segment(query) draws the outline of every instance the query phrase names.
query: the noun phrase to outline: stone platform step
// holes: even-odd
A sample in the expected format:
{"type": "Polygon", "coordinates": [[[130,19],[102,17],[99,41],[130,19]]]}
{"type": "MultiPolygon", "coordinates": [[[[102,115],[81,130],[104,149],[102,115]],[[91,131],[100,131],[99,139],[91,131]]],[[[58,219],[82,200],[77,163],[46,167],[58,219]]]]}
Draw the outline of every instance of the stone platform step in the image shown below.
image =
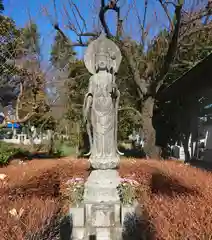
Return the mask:
{"type": "Polygon", "coordinates": [[[73,229],[72,232],[72,240],[88,240],[92,239],[99,240],[122,240],[122,231],[126,231],[125,220],[131,221],[131,218],[129,218],[129,215],[133,215],[135,213],[135,209],[139,206],[138,203],[136,203],[130,206],[124,206],[119,203],[113,203],[108,204],[102,203],[103,204],[95,203],[83,203],[80,207],[70,208],[70,214],[72,218],[73,229]]]}
{"type": "Polygon", "coordinates": [[[122,238],[122,229],[120,226],[119,228],[115,227],[106,227],[88,228],[78,228],[74,227],[72,231],[72,240],[111,240],[121,240],[122,238]]]}
{"type": "Polygon", "coordinates": [[[84,227],[85,225],[91,227],[109,227],[120,226],[121,222],[121,209],[120,204],[116,203],[114,204],[110,203],[106,204],[105,203],[101,204],[97,203],[86,203],[78,207],[70,208],[69,212],[72,218],[73,226],[74,227],[84,227]]]}

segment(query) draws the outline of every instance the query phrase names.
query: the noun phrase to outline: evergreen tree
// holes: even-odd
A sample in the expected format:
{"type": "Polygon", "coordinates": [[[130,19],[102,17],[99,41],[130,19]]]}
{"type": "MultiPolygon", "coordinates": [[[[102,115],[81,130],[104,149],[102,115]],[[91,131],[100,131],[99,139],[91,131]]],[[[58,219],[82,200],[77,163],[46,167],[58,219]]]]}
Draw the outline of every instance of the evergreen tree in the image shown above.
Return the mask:
{"type": "Polygon", "coordinates": [[[16,77],[15,79],[16,72],[14,68],[9,62],[14,60],[16,57],[18,53],[17,49],[21,41],[20,40],[19,35],[20,37],[20,32],[17,28],[14,21],[11,19],[3,15],[1,15],[2,10],[3,12],[3,6],[1,1],[0,3],[0,42],[1,40],[0,49],[0,102],[2,106],[6,106],[9,102],[11,102],[15,99],[17,94],[16,90],[17,84],[16,77]]]}
{"type": "Polygon", "coordinates": [[[61,33],[57,33],[55,37],[54,42],[52,48],[50,60],[53,66],[57,69],[62,69],[69,63],[75,59],[75,56],[76,54],[73,49],[69,42],[65,41],[63,37],[59,34],[61,33]]]}
{"type": "Polygon", "coordinates": [[[4,10],[3,0],[0,0],[0,15],[4,10]]]}

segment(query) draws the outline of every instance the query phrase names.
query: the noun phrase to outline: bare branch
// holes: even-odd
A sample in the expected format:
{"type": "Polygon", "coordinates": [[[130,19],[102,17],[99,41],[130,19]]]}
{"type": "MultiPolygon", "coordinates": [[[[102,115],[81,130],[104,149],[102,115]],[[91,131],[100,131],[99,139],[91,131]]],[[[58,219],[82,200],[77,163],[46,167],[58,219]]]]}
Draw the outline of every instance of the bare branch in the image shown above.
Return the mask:
{"type": "MultiPolygon", "coordinates": [[[[75,3],[74,4],[72,0],[70,0],[69,3],[76,22],[79,30],[79,32],[76,28],[71,22],[70,20],[70,16],[65,6],[63,6],[64,11],[66,15],[69,20],[68,23],[69,23],[68,28],[75,33],[78,38],[77,42],[71,42],[67,36],[64,32],[60,27],[58,21],[58,20],[53,23],[51,22],[54,28],[62,37],[67,43],[74,47],[84,47],[88,46],[88,41],[83,42],[82,37],[98,37],[99,35],[99,33],[95,32],[83,32],[81,28],[76,15],[72,7],[73,4],[74,8],[82,21],[83,21],[84,27],[85,28],[86,28],[85,23],[85,21],[80,13],[78,8],[75,3]]],[[[49,19],[51,20],[51,18],[49,19]]],[[[46,11],[47,13],[47,10],[46,11]]]]}
{"type": "Polygon", "coordinates": [[[50,23],[54,26],[56,24],[58,23],[54,21],[57,21],[53,19],[49,13],[46,7],[42,7],[42,11],[49,19],[50,23]]]}
{"type": "Polygon", "coordinates": [[[78,14],[78,15],[82,21],[83,23],[84,28],[87,32],[86,22],[82,15],[81,14],[77,6],[73,1],[74,0],[71,0],[71,2],[70,4],[70,0],[69,1],[70,5],[71,5],[72,2],[72,4],[76,10],[78,14]]]}
{"type": "Polygon", "coordinates": [[[99,14],[99,18],[106,35],[108,36],[106,37],[112,37],[112,35],[107,24],[105,19],[105,15],[108,10],[115,10],[113,11],[117,12],[118,17],[117,32],[117,36],[119,36],[120,31],[122,23],[121,19],[120,18],[120,9],[117,5],[118,0],[110,0],[108,4],[106,6],[104,0],[101,0],[101,5],[99,14]]]}
{"type": "Polygon", "coordinates": [[[172,1],[166,1],[167,6],[168,4],[172,5],[176,8],[177,5],[172,1]]]}
{"type": "Polygon", "coordinates": [[[24,117],[21,119],[20,120],[19,114],[19,110],[20,106],[21,98],[23,95],[23,85],[24,84],[20,83],[20,92],[17,99],[16,104],[16,119],[18,123],[23,123],[27,121],[34,115],[35,115],[34,108],[31,113],[29,113],[24,117]]]}
{"type": "Polygon", "coordinates": [[[155,91],[157,92],[160,87],[163,83],[164,79],[175,56],[175,55],[177,48],[178,39],[180,27],[181,16],[182,4],[178,4],[175,9],[175,13],[176,21],[173,34],[171,40],[169,44],[168,50],[166,56],[165,56],[163,65],[156,80],[155,85],[155,91]]]}
{"type": "Polygon", "coordinates": [[[65,13],[68,20],[68,26],[66,26],[78,36],[78,32],[75,26],[71,21],[70,19],[71,19],[69,14],[65,6],[66,5],[63,5],[63,9],[65,13]]]}
{"type": "Polygon", "coordinates": [[[180,43],[183,42],[184,37],[185,38],[187,38],[192,37],[190,36],[199,32],[205,31],[206,30],[210,30],[212,26],[212,23],[204,26],[202,26],[195,28],[191,31],[186,31],[185,34],[184,34],[179,37],[179,41],[180,43]]]}
{"type": "Polygon", "coordinates": [[[55,30],[59,32],[65,41],[69,43],[71,46],[75,47],[79,46],[84,47],[88,46],[88,42],[82,42],[80,38],[79,41],[80,42],[71,42],[65,34],[61,29],[59,26],[60,25],[55,24],[57,25],[54,25],[55,30]]]}
{"type": "MultiPolygon", "coordinates": [[[[197,20],[202,19],[204,17],[209,17],[212,13],[212,12],[211,8],[209,8],[205,7],[207,8],[199,12],[193,16],[189,20],[185,21],[184,22],[182,19],[181,26],[184,26],[192,23],[196,21],[197,20]]],[[[207,23],[206,21],[205,25],[207,23]]]]}
{"type": "MultiPolygon", "coordinates": [[[[82,30],[79,22],[77,17],[73,8],[71,8],[71,10],[72,12],[76,23],[80,33],[82,33],[82,30]]],[[[69,2],[70,4],[70,1],[69,2]]]]}
{"type": "Polygon", "coordinates": [[[170,24],[171,30],[172,32],[174,30],[174,26],[171,18],[167,7],[165,3],[164,4],[162,0],[159,0],[160,3],[165,13],[166,14],[170,24]]]}
{"type": "Polygon", "coordinates": [[[145,38],[145,32],[144,28],[145,30],[146,18],[147,14],[148,0],[145,0],[145,6],[144,15],[142,29],[142,41],[144,46],[145,38]]]}
{"type": "Polygon", "coordinates": [[[80,36],[93,37],[98,37],[100,34],[100,32],[84,32],[86,33],[81,33],[80,36]]]}
{"type": "Polygon", "coordinates": [[[141,81],[141,77],[137,67],[137,65],[132,53],[130,52],[130,48],[128,44],[126,43],[120,42],[120,48],[122,52],[123,55],[127,61],[130,71],[133,77],[133,79],[135,83],[139,96],[140,100],[141,99],[143,98],[143,89],[146,89],[146,83],[141,81]]]}
{"type": "MultiPolygon", "coordinates": [[[[49,14],[47,9],[45,8],[43,8],[43,10],[46,15],[50,20],[50,22],[56,31],[61,35],[64,40],[65,41],[73,46],[83,46],[81,47],[87,46],[87,43],[78,42],[74,43],[70,42],[69,38],[66,35],[59,26],[58,19],[53,20],[50,14],[49,14]]],[[[76,30],[76,29],[71,28],[71,23],[69,27],[73,31],[78,35],[79,35],[77,31],[76,30]]],[[[53,0],[54,6],[55,11],[56,11],[56,7],[55,0],[53,0]]],[[[70,16],[68,14],[68,13],[65,8],[64,8],[66,15],[70,16]]]]}
{"type": "Polygon", "coordinates": [[[55,22],[58,22],[58,18],[56,5],[56,1],[54,0],[53,1],[54,8],[55,18],[55,22]]]}
{"type": "Polygon", "coordinates": [[[141,42],[143,45],[143,47],[145,43],[145,39],[147,35],[145,29],[146,20],[147,12],[148,0],[145,0],[144,16],[143,21],[141,19],[138,12],[136,5],[135,0],[134,1],[134,9],[136,13],[136,16],[138,20],[139,25],[141,29],[141,42]]]}

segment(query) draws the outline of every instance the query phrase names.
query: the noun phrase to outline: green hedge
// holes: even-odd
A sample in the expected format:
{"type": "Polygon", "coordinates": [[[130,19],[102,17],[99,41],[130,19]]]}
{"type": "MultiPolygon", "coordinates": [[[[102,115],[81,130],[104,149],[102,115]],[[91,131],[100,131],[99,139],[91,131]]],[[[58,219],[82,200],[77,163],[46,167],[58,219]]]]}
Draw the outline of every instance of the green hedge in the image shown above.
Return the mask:
{"type": "Polygon", "coordinates": [[[8,164],[11,159],[17,157],[17,158],[28,157],[30,153],[29,152],[25,150],[15,146],[15,145],[7,143],[0,141],[0,166],[2,166],[8,164]]]}

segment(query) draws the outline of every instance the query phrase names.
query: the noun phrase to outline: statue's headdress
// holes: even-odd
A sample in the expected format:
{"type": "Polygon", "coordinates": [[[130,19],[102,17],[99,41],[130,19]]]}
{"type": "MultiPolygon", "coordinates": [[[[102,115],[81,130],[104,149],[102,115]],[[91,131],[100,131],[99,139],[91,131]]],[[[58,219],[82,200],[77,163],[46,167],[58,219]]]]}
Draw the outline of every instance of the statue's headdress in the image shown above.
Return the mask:
{"type": "Polygon", "coordinates": [[[84,58],[85,65],[88,70],[91,74],[95,74],[96,72],[96,67],[95,69],[96,63],[96,58],[99,56],[105,56],[109,64],[109,68],[113,68],[113,72],[117,72],[121,62],[122,58],[120,50],[116,44],[105,36],[104,34],[101,34],[100,37],[90,43],[85,53],[84,58]]]}

